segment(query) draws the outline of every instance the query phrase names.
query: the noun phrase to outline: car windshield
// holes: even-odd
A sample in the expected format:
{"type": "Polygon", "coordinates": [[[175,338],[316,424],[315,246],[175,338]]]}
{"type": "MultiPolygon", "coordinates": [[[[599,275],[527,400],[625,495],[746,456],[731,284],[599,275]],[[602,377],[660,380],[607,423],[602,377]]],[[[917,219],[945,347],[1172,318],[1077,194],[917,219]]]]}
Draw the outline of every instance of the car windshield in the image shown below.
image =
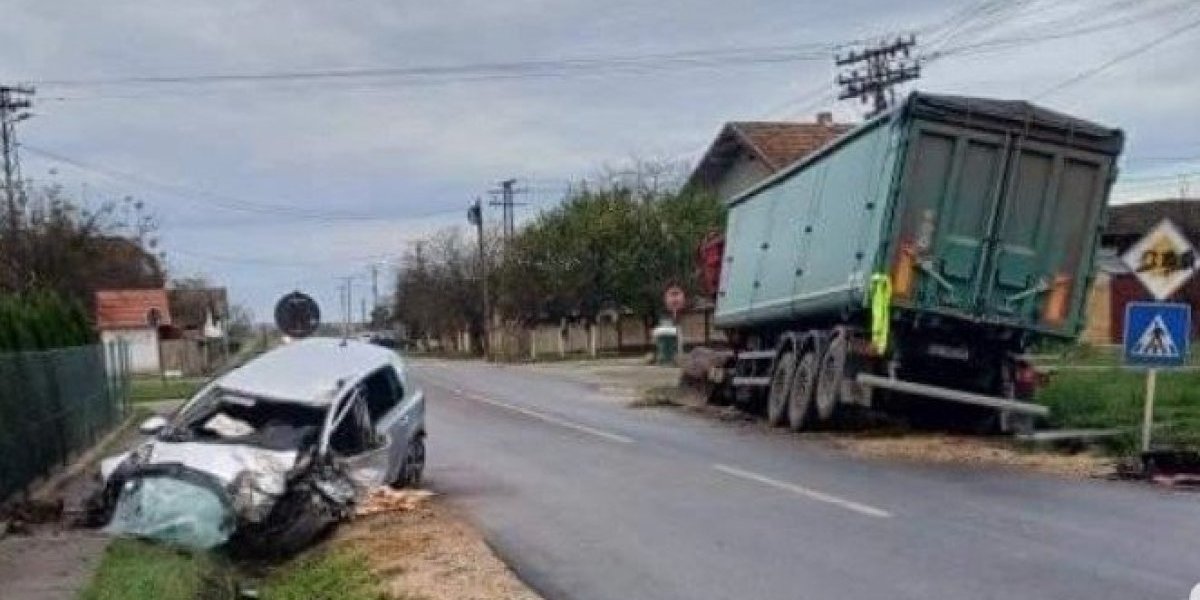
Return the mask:
{"type": "Polygon", "coordinates": [[[171,427],[160,438],[165,440],[222,443],[235,443],[279,450],[306,448],[316,443],[327,409],[298,403],[272,400],[241,394],[215,386],[179,415],[171,427]]]}

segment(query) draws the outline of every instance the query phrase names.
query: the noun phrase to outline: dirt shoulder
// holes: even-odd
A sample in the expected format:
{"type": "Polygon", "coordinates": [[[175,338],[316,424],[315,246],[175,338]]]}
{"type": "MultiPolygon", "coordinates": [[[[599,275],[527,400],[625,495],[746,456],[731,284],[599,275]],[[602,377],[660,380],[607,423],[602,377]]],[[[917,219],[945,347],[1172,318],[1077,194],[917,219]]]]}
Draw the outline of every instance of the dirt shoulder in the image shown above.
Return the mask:
{"type": "Polygon", "coordinates": [[[614,358],[522,364],[515,367],[574,380],[596,388],[626,402],[636,402],[652,389],[676,385],[679,379],[679,372],[677,368],[649,365],[645,358],[614,358]]]}
{"type": "Polygon", "coordinates": [[[434,497],[410,510],[361,517],[340,527],[328,543],[332,549],[351,551],[365,557],[371,569],[380,579],[390,597],[397,598],[433,600],[539,600],[540,596],[527,587],[489,548],[475,528],[434,497]]]}
{"type": "MultiPolygon", "coordinates": [[[[1068,453],[1042,448],[1026,447],[1009,438],[964,435],[881,426],[864,426],[851,431],[840,431],[788,434],[824,443],[832,448],[864,459],[1009,469],[1076,478],[1111,476],[1115,472],[1116,462],[1113,458],[1086,451],[1068,453]]],[[[591,383],[604,390],[614,392],[632,408],[669,408],[688,412],[723,421],[762,426],[764,433],[786,433],[782,430],[771,430],[759,419],[730,407],[707,406],[695,390],[679,387],[680,370],[646,365],[642,360],[564,362],[547,365],[532,365],[528,367],[591,383]]]]}

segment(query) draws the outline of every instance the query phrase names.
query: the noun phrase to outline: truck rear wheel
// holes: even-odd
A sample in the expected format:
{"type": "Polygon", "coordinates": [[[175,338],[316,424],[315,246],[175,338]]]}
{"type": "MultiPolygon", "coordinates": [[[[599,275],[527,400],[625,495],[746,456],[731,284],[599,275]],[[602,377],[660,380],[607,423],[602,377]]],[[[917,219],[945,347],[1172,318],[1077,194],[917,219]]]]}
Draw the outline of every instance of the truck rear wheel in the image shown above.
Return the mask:
{"type": "Polygon", "coordinates": [[[818,371],[815,395],[815,403],[817,415],[821,422],[829,422],[835,417],[841,398],[841,390],[845,371],[847,343],[844,335],[837,335],[829,344],[820,361],[820,367],[818,371]]]}
{"type": "Polygon", "coordinates": [[[815,352],[810,349],[803,353],[797,365],[788,396],[788,423],[791,429],[799,431],[808,427],[812,419],[813,407],[813,399],[817,375],[817,358],[815,352]]]}
{"type": "Polygon", "coordinates": [[[768,395],[767,410],[767,421],[772,426],[782,426],[787,418],[788,412],[789,394],[792,384],[796,367],[795,353],[785,352],[778,358],[771,381],[768,395]]]}

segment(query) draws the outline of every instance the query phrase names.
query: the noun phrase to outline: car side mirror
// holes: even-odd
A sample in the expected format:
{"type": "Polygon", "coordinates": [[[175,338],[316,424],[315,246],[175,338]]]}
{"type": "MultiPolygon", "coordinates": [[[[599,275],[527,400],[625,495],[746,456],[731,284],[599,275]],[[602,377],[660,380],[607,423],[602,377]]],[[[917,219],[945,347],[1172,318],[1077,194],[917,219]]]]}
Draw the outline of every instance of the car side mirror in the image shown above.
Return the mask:
{"type": "Polygon", "coordinates": [[[164,417],[159,415],[155,415],[148,418],[141,423],[139,427],[140,434],[148,435],[152,435],[156,434],[168,425],[168,420],[164,417]]]}

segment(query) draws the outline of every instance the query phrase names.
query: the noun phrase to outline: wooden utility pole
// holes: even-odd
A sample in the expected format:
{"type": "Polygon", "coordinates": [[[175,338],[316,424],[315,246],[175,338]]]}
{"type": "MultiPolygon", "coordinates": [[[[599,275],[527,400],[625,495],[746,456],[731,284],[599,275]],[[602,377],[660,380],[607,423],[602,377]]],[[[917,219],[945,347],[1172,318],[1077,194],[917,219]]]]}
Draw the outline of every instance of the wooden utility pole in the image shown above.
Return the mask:
{"type": "Polygon", "coordinates": [[[916,45],[915,35],[906,39],[898,38],[892,42],[887,42],[842,56],[835,57],[835,64],[840,67],[847,67],[861,63],[865,65],[865,72],[861,74],[857,67],[839,75],[836,82],[843,88],[838,99],[861,98],[862,103],[873,102],[873,108],[867,117],[872,117],[883,112],[895,103],[894,86],[920,77],[920,67],[918,63],[908,61],[911,48],[916,45]]]}
{"type": "Polygon", "coordinates": [[[30,117],[31,113],[21,112],[31,107],[30,97],[35,93],[32,88],[16,86],[0,86],[0,144],[3,156],[3,182],[9,230],[15,234],[19,224],[18,193],[19,178],[19,164],[14,124],[30,117]]]}
{"type": "Polygon", "coordinates": [[[491,356],[491,341],[490,334],[492,323],[492,315],[490,301],[488,264],[486,260],[482,208],[482,201],[479,197],[468,209],[468,221],[476,227],[478,244],[478,264],[482,301],[483,319],[484,323],[483,348],[485,354],[489,359],[491,356]]]}

